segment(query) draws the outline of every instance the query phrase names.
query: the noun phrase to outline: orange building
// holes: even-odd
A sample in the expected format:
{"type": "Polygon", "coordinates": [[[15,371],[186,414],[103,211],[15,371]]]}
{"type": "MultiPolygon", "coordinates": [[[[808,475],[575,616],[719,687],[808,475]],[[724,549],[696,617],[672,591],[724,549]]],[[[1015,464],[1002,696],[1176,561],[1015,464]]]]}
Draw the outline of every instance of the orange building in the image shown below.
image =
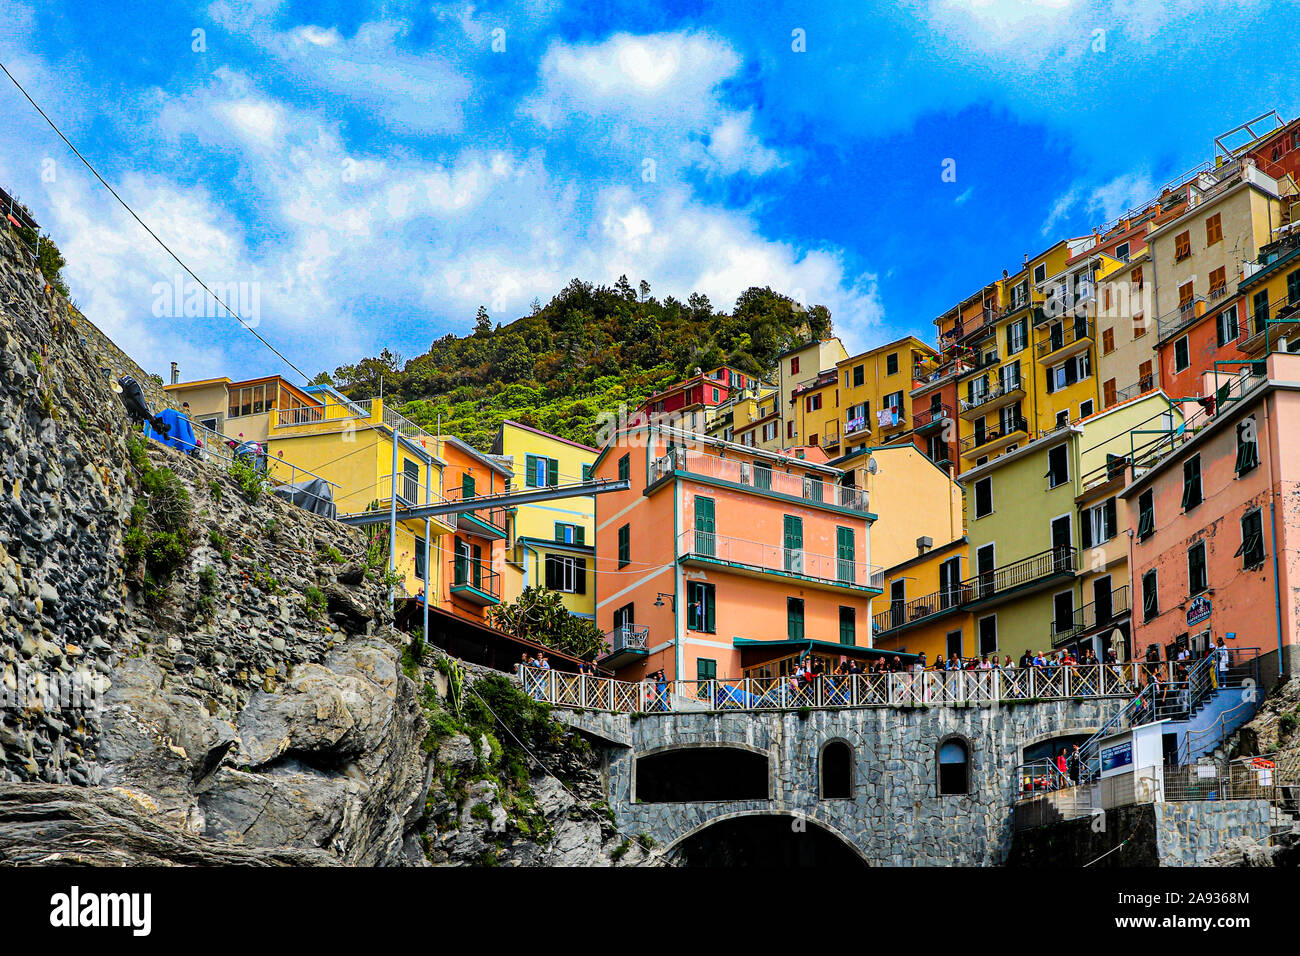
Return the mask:
{"type": "Polygon", "coordinates": [[[841,657],[871,658],[871,605],[883,582],[880,570],[871,565],[868,492],[843,485],[844,472],[800,453],[780,454],[654,426],[629,426],[601,451],[593,467],[593,477],[631,480],[630,490],[599,495],[596,500],[596,620],[609,637],[609,652],[599,661],[624,679],[639,680],[663,668],[668,678],[689,681],[789,673],[799,656],[811,650],[834,666],[841,657]]]}

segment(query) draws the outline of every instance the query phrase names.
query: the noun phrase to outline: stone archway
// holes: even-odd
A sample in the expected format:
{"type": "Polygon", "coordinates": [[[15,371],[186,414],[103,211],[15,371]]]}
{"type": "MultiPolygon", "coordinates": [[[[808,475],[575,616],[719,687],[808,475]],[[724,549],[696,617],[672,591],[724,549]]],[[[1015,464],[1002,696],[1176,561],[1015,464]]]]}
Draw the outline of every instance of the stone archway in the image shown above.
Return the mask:
{"type": "Polygon", "coordinates": [[[808,816],[784,811],[759,810],[722,814],[695,828],[672,842],[667,849],[680,865],[715,867],[866,867],[870,863],[856,845],[833,826],[808,816]]]}

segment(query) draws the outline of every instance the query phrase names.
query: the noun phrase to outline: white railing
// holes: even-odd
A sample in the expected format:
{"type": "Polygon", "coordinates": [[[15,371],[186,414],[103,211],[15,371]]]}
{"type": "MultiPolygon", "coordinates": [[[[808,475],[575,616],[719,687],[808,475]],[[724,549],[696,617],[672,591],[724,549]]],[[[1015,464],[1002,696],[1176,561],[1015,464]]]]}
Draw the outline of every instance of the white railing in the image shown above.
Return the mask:
{"type": "Polygon", "coordinates": [[[883,589],[884,575],[881,567],[850,559],[722,535],[712,532],[687,529],[679,534],[676,553],[683,558],[723,562],[729,565],[766,572],[793,576],[829,584],[883,589]]]}
{"type": "Polygon", "coordinates": [[[561,707],[644,713],[659,713],[734,710],[754,711],[813,708],[996,706],[1003,702],[1079,699],[1131,699],[1136,692],[1131,668],[1113,665],[1080,665],[1055,668],[1036,667],[986,670],[903,672],[820,676],[806,682],[787,677],[721,679],[701,681],[682,680],[630,682],[526,666],[519,671],[526,692],[534,699],[561,707]]]}
{"type": "Polygon", "coordinates": [[[756,490],[789,496],[811,502],[831,505],[865,513],[869,510],[869,496],[867,490],[842,486],[836,482],[833,474],[817,477],[820,473],[813,471],[801,474],[786,473],[785,467],[801,468],[798,461],[769,465],[760,459],[753,460],[726,458],[676,448],[670,453],[651,462],[648,483],[652,484],[676,472],[698,475],[752,487],[756,490]]]}

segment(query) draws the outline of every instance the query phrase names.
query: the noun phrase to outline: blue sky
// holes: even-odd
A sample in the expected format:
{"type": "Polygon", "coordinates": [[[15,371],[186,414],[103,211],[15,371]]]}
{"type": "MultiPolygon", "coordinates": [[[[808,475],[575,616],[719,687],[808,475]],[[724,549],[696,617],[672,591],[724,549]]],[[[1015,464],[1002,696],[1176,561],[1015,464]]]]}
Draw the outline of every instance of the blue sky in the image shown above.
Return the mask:
{"type": "MultiPolygon", "coordinates": [[[[444,332],[467,332],[480,303],[500,322],[515,318],[577,276],[596,282],[647,279],[658,297],[703,291],[724,308],[748,285],[769,285],[808,303],[826,303],[850,349],[865,348],[911,332],[933,341],[933,316],[1058,238],[1082,234],[1145,199],[1176,174],[1212,157],[1214,136],[1273,107],[1290,120],[1300,107],[1295,71],[1277,57],[1298,38],[1294,5],[1230,2],[903,0],[882,4],[549,2],[455,4],[217,0],[212,3],[0,0],[0,58],[134,206],[206,280],[255,288],[258,329],[310,375],[388,347],[410,358],[444,332]]],[[[184,378],[289,371],[229,319],[171,314],[158,297],[179,271],[94,181],[9,85],[0,94],[0,182],[18,193],[64,250],[74,299],[151,372],[180,361],[184,378]]]]}

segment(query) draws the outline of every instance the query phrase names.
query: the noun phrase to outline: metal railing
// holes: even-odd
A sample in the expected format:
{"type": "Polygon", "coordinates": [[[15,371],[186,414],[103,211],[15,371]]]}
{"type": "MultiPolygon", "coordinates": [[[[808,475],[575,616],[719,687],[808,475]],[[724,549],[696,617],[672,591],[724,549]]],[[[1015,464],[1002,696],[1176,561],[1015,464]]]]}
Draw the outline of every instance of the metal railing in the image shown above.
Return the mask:
{"type": "Polygon", "coordinates": [[[950,407],[945,404],[935,406],[929,406],[913,412],[913,426],[915,430],[920,430],[935,424],[941,423],[945,420],[951,419],[952,413],[950,407]]]}
{"type": "Polygon", "coordinates": [[[461,557],[455,557],[449,563],[452,570],[452,589],[468,587],[494,598],[500,598],[500,585],[501,575],[491,569],[484,561],[461,557]]]}
{"type": "Polygon", "coordinates": [[[967,398],[959,399],[959,406],[962,412],[970,411],[1017,392],[1024,393],[1024,384],[1019,374],[1010,377],[1009,381],[999,381],[981,390],[968,390],[967,398]]]}
{"type": "Polygon", "coordinates": [[[1090,602],[1075,610],[1069,622],[1052,620],[1049,624],[1049,636],[1054,647],[1066,643],[1093,629],[1109,626],[1130,612],[1130,590],[1128,584],[1111,590],[1109,604],[1102,607],[1103,613],[1099,614],[1096,601],[1090,602]]]}
{"type": "Polygon", "coordinates": [[[849,675],[820,675],[807,682],[785,677],[625,682],[613,678],[570,674],[521,664],[519,674],[525,690],[533,699],[561,707],[604,710],[617,712],[664,713],[732,710],[753,711],[885,707],[994,706],[1006,701],[1020,702],[1075,699],[1127,699],[1133,694],[1132,685],[1121,677],[1120,669],[1106,665],[975,670],[877,673],[849,675]]]}
{"type": "MultiPolygon", "coordinates": [[[[824,479],[813,476],[817,473],[791,474],[766,464],[760,460],[751,461],[713,456],[676,447],[671,453],[652,461],[649,469],[648,484],[652,485],[676,472],[713,478],[751,487],[758,491],[771,492],[805,500],[811,503],[826,504],[864,513],[869,510],[869,496],[867,490],[838,485],[830,474],[824,479]]],[[[797,463],[791,462],[790,467],[799,467],[797,463]]]]}
{"type": "Polygon", "coordinates": [[[1022,416],[1016,416],[1008,422],[992,429],[988,429],[981,435],[977,433],[961,439],[961,446],[963,453],[969,452],[986,445],[1022,432],[1028,434],[1029,428],[1027,420],[1022,416]]]}
{"type": "Polygon", "coordinates": [[[883,568],[852,559],[728,536],[709,531],[686,529],[678,535],[676,553],[683,559],[716,561],[740,568],[792,576],[826,584],[873,588],[878,590],[883,587],[883,568]]]}
{"type": "Polygon", "coordinates": [[[1208,302],[1205,296],[1197,295],[1188,301],[1181,303],[1173,309],[1157,317],[1157,340],[1161,341],[1198,321],[1205,313],[1205,307],[1208,302]]]}
{"type": "Polygon", "coordinates": [[[237,459],[264,469],[271,486],[286,484],[296,484],[299,480],[318,479],[338,490],[340,485],[279,456],[271,455],[266,451],[266,443],[232,439],[196,421],[190,421],[196,441],[197,456],[201,459],[214,458],[224,461],[228,465],[237,459]]]}
{"type": "Polygon", "coordinates": [[[890,602],[890,608],[873,616],[873,629],[878,634],[912,623],[926,619],[940,613],[957,608],[967,599],[969,591],[960,584],[953,587],[935,592],[904,602],[890,602]]]}
{"type": "Polygon", "coordinates": [[[1052,576],[1064,574],[1072,575],[1078,570],[1077,549],[1072,546],[1063,546],[1035,554],[1007,565],[980,573],[962,582],[960,586],[966,592],[964,600],[968,603],[987,599],[999,593],[1015,589],[1052,576]]]}
{"type": "Polygon", "coordinates": [[[625,625],[606,632],[605,636],[609,647],[608,654],[626,650],[639,651],[648,651],[649,645],[649,630],[648,626],[625,625]]]}
{"type": "Polygon", "coordinates": [[[1061,326],[1054,326],[1047,339],[1039,343],[1036,350],[1037,356],[1041,359],[1076,343],[1086,340],[1091,340],[1094,336],[1094,326],[1091,319],[1075,319],[1071,321],[1062,322],[1061,326]],[[1054,332],[1058,327],[1062,331],[1058,333],[1054,332]]]}

